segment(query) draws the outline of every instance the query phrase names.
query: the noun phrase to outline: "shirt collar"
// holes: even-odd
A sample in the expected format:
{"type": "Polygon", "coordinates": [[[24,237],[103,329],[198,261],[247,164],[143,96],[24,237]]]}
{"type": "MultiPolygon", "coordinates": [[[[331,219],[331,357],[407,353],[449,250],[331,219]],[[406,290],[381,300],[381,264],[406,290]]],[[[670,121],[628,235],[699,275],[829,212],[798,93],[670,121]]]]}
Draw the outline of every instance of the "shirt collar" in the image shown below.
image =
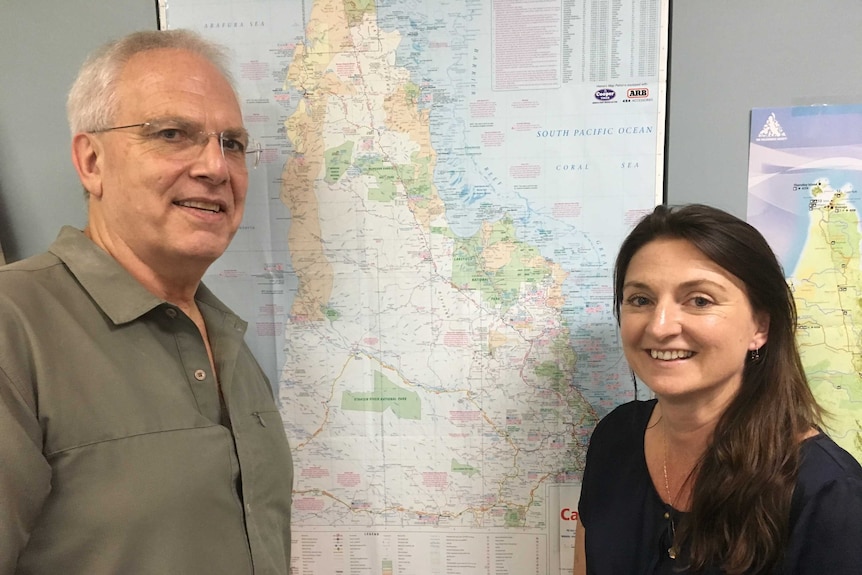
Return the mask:
{"type": "MultiPolygon", "coordinates": [[[[108,317],[117,325],[133,321],[158,306],[167,303],[151,293],[122,267],[115,259],[89,239],[82,231],[70,226],[64,226],[49,250],[65,264],[84,289],[108,317]]],[[[200,284],[195,295],[195,299],[230,316],[242,323],[208,288],[200,284]]]]}

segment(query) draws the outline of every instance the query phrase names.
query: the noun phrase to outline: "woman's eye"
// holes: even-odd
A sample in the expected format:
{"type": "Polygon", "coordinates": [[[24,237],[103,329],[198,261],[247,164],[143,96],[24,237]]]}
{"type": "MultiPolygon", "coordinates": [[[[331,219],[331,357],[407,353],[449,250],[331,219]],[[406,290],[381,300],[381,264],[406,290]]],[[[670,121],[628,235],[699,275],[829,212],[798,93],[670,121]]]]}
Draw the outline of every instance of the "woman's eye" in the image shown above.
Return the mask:
{"type": "Polygon", "coordinates": [[[644,296],[634,295],[636,296],[632,296],[627,300],[629,304],[638,307],[650,304],[649,303],[649,299],[644,296]]]}
{"type": "Polygon", "coordinates": [[[696,307],[706,307],[710,305],[711,301],[708,299],[704,297],[700,296],[697,296],[693,298],[693,302],[696,307]]]}

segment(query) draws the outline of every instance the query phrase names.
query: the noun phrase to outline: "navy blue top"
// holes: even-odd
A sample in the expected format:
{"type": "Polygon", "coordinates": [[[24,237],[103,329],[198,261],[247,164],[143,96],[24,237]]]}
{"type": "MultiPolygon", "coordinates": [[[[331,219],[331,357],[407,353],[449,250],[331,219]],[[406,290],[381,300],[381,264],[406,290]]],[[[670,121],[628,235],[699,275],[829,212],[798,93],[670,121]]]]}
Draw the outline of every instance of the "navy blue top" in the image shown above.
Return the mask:
{"type": "MultiPolygon", "coordinates": [[[[671,560],[667,552],[671,542],[671,524],[666,514],[671,513],[677,525],[682,514],[663,502],[650,479],[643,448],[644,433],[657,400],[629,402],[615,409],[598,424],[590,440],[579,505],[580,518],[585,528],[586,564],[589,575],[658,575],[688,573],[679,569],[687,564],[683,557],[671,560]]],[[[804,441],[801,448],[801,465],[791,505],[790,534],[782,564],[772,572],[776,575],[862,575],[862,468],[855,459],[826,435],[821,433],[804,441]]],[[[705,575],[717,575],[724,572],[715,567],[705,571],[705,575]]]]}

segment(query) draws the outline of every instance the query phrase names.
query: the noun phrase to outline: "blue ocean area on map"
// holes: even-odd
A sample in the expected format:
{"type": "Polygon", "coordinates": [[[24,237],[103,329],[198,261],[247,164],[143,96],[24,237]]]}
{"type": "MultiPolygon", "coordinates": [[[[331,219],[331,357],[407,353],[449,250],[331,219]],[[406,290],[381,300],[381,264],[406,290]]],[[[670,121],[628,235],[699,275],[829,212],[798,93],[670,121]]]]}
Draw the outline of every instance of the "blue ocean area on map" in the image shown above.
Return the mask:
{"type": "MultiPolygon", "coordinates": [[[[773,231],[770,240],[771,246],[782,263],[787,276],[793,275],[808,238],[809,217],[809,207],[812,199],[811,190],[819,180],[826,180],[832,189],[841,189],[848,185],[855,191],[862,180],[862,171],[815,168],[784,168],[782,173],[773,176],[751,189],[758,202],[767,202],[771,206],[770,210],[752,209],[758,214],[752,218],[757,225],[773,231]]],[[[862,197],[857,194],[849,194],[845,201],[858,210],[862,209],[862,197]]]]}

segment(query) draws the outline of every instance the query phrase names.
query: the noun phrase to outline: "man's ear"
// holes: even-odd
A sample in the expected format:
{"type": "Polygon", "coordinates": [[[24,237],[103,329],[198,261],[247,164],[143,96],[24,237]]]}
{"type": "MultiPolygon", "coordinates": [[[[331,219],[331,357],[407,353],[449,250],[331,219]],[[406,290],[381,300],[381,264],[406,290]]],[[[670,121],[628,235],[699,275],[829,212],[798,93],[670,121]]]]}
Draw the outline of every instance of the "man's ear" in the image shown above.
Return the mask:
{"type": "Polygon", "coordinates": [[[71,148],[72,162],[83,186],[91,196],[101,197],[102,191],[102,179],[103,153],[104,149],[100,140],[92,134],[84,133],[78,133],[73,136],[71,148]]]}

